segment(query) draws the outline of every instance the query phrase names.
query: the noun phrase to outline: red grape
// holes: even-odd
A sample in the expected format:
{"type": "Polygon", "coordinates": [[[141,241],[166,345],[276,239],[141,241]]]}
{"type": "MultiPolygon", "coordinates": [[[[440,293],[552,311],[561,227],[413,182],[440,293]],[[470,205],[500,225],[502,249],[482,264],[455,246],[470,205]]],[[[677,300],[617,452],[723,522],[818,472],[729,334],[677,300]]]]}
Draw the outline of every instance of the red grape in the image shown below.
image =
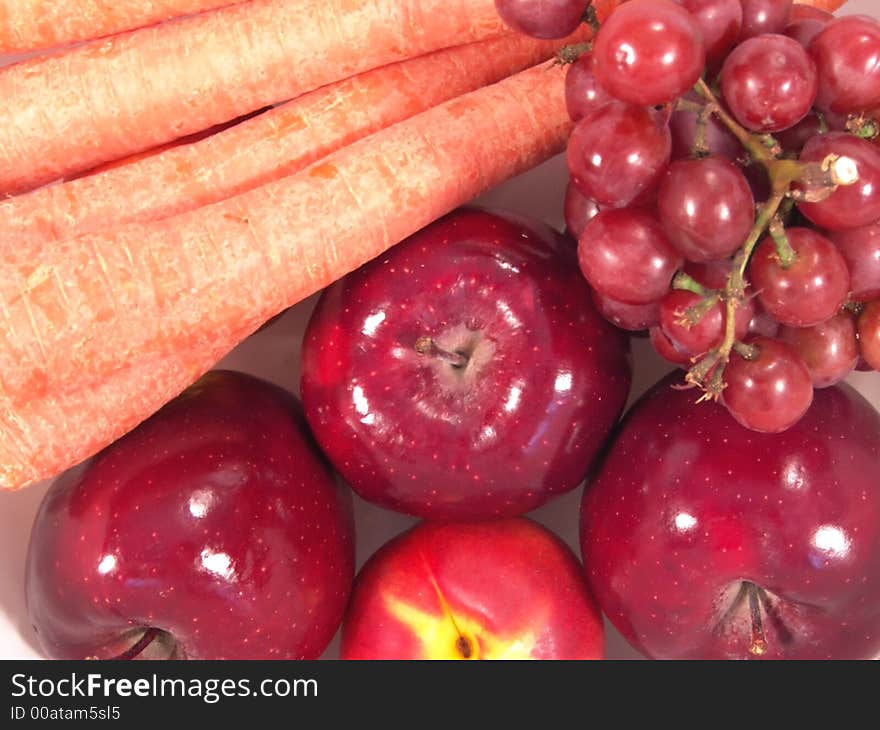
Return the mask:
{"type": "Polygon", "coordinates": [[[705,64],[705,55],[700,28],[690,13],[670,0],[632,0],[618,8],[604,23],[597,34],[593,45],[594,73],[602,86],[620,100],[641,105],[654,105],[667,103],[689,90],[699,78],[705,64]]]}
{"type": "Polygon", "coordinates": [[[748,342],[759,351],[755,360],[746,360],[734,351],[724,373],[726,387],[722,394],[722,401],[734,418],[745,427],[756,431],[774,433],[785,431],[802,417],[812,403],[813,388],[809,371],[795,349],[789,344],[774,339],[758,337],[748,342]]]}
{"type": "Polygon", "coordinates": [[[646,108],[617,102],[612,102],[590,113],[576,125],[569,141],[567,159],[571,180],[585,197],[595,200],[602,206],[623,207],[657,187],[661,175],[669,161],[671,152],[671,137],[668,126],[659,124],[654,114],[646,108]]]}
{"type": "Polygon", "coordinates": [[[598,204],[582,195],[570,181],[567,186],[564,201],[564,216],[568,233],[576,239],[579,238],[588,221],[592,219],[600,210],[598,204]]]}
{"type": "Polygon", "coordinates": [[[784,35],[796,41],[806,49],[814,37],[823,30],[827,22],[814,19],[802,19],[788,24],[784,31],[784,35]]]}
{"type": "Polygon", "coordinates": [[[875,300],[866,306],[859,318],[858,329],[861,356],[868,365],[875,370],[880,371],[880,300],[875,300]]]}
{"type": "Polygon", "coordinates": [[[740,0],[673,0],[678,4],[685,8],[692,16],[702,31],[707,62],[711,63],[722,59],[734,45],[741,31],[743,12],[740,0]]]}
{"type": "MultiPolygon", "coordinates": [[[[664,333],[677,350],[691,356],[698,356],[704,354],[721,343],[725,335],[726,305],[719,300],[695,323],[689,325],[683,322],[688,309],[697,305],[703,300],[702,296],[690,291],[672,290],[661,301],[659,310],[660,326],[664,333]]],[[[736,322],[736,338],[741,339],[746,336],[754,309],[749,301],[744,306],[737,308],[736,322]]]]}
{"type": "Polygon", "coordinates": [[[838,114],[827,110],[821,113],[826,125],[830,131],[847,131],[847,126],[849,118],[849,114],[838,114]]]}
{"type": "Polygon", "coordinates": [[[776,337],[780,329],[780,325],[763,307],[757,299],[753,298],[752,301],[754,314],[748,328],[748,334],[754,336],[761,336],[771,338],[776,337]]]}
{"type": "Polygon", "coordinates": [[[813,326],[832,318],[847,300],[850,284],[849,275],[845,261],[833,243],[812,229],[796,227],[786,230],[788,241],[796,255],[794,262],[784,269],[778,257],[776,243],[767,235],[757,246],[750,263],[751,282],[763,307],[782,324],[797,327],[813,326]]]}
{"type": "Polygon", "coordinates": [[[856,301],[868,301],[880,296],[880,220],[867,226],[843,231],[832,232],[829,237],[836,245],[847,264],[851,279],[850,288],[850,297],[856,301]]]}
{"type": "Polygon", "coordinates": [[[673,276],[683,260],[668,241],[660,224],[651,213],[643,209],[612,209],[602,211],[587,223],[578,243],[578,255],[581,268],[588,282],[604,296],[629,304],[649,304],[662,298],[668,289],[673,276]]]}
{"type": "Polygon", "coordinates": [[[495,0],[497,12],[505,23],[516,31],[536,38],[551,39],[562,38],[570,34],[578,27],[588,4],[588,0],[495,0]]]}
{"type": "Polygon", "coordinates": [[[818,115],[811,112],[795,125],[774,135],[775,139],[786,152],[800,153],[807,142],[815,136],[821,133],[821,121],[818,115]]]}
{"type": "Polygon", "coordinates": [[[841,186],[826,199],[815,203],[799,202],[798,207],[805,217],[818,226],[830,230],[841,230],[864,226],[880,219],[880,148],[869,142],[843,132],[833,132],[815,137],[806,144],[799,158],[802,162],[821,162],[830,154],[848,157],[855,162],[859,178],[857,183],[847,186],[841,186]]]}
{"type": "MultiPolygon", "coordinates": [[[[699,115],[696,111],[682,110],[675,110],[670,117],[669,126],[672,138],[672,159],[687,159],[691,158],[696,135],[699,115]]],[[[706,144],[710,155],[723,157],[735,162],[743,153],[742,145],[726,126],[713,115],[706,120],[706,144]]],[[[689,91],[683,98],[693,101],[699,101],[697,94],[689,91]]]]}
{"type": "Polygon", "coordinates": [[[596,290],[592,290],[592,297],[595,305],[604,318],[616,326],[622,329],[636,332],[644,330],[657,324],[659,320],[659,302],[654,302],[642,305],[625,303],[604,296],[596,290]]]}
{"type": "Polygon", "coordinates": [[[859,351],[856,335],[856,326],[853,316],[848,312],[842,312],[827,321],[813,327],[801,328],[782,327],[779,334],[780,339],[792,345],[801,357],[809,370],[814,387],[819,388],[829,387],[839,382],[852,372],[858,363],[859,351]]]}
{"type": "Polygon", "coordinates": [[[762,163],[753,161],[748,164],[740,167],[749,184],[752,194],[754,200],[760,203],[766,202],[771,192],[771,185],[766,166],[762,163]]]}
{"type": "Polygon", "coordinates": [[[865,16],[845,16],[831,21],[811,42],[809,52],[817,67],[819,83],[816,105],[820,110],[844,114],[850,114],[873,109],[880,104],[880,22],[865,16]]]}
{"type": "Polygon", "coordinates": [[[816,95],[818,80],[815,66],[806,51],[799,43],[783,35],[763,35],[745,41],[735,48],[725,60],[720,77],[722,95],[730,111],[743,126],[758,132],[771,132],[783,130],[803,119],[810,110],[816,95]]]}
{"type": "Polygon", "coordinates": [[[719,259],[703,262],[687,261],[684,266],[683,271],[706,288],[720,290],[724,289],[732,269],[732,261],[728,259],[719,259]]]}
{"type": "Polygon", "coordinates": [[[593,72],[593,57],[591,53],[584,53],[568,68],[565,81],[565,90],[567,110],[571,119],[576,122],[594,110],[613,100],[612,96],[605,91],[597,81],[593,72]]]}
{"type": "Polygon", "coordinates": [[[739,39],[741,41],[763,34],[774,33],[781,33],[790,22],[793,0],[741,0],[743,13],[742,28],[739,39]]]}
{"type": "Polygon", "coordinates": [[[669,362],[678,366],[687,367],[691,365],[690,356],[676,348],[659,326],[650,327],[649,336],[651,344],[657,354],[669,362]]]}
{"type": "Polygon", "coordinates": [[[723,258],[731,254],[741,246],[755,222],[754,201],[748,182],[741,171],[729,161],[719,157],[711,157],[703,159],[674,161],[667,170],[658,190],[658,211],[660,220],[671,242],[688,260],[699,261],[723,258]]]}

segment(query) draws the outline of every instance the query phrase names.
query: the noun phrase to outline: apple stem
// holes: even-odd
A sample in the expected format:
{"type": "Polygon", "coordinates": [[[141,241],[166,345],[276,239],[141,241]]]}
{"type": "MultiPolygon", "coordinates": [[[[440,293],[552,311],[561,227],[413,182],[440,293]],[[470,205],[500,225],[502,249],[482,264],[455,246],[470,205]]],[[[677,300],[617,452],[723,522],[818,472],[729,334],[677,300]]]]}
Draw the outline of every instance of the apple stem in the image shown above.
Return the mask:
{"type": "Polygon", "coordinates": [[[753,583],[748,583],[748,595],[751,620],[751,645],[748,652],[754,656],[761,656],[766,652],[767,646],[763,625],[761,606],[758,586],[753,583]]]}
{"type": "Polygon", "coordinates": [[[111,660],[132,660],[137,659],[160,634],[160,630],[155,628],[149,628],[143,634],[137,642],[122,654],[108,658],[111,660]]]}
{"type": "Polygon", "coordinates": [[[416,341],[415,350],[421,354],[430,356],[441,360],[449,364],[456,369],[462,369],[469,363],[469,358],[464,354],[460,352],[450,352],[437,346],[433,339],[429,337],[421,337],[416,341]]]}

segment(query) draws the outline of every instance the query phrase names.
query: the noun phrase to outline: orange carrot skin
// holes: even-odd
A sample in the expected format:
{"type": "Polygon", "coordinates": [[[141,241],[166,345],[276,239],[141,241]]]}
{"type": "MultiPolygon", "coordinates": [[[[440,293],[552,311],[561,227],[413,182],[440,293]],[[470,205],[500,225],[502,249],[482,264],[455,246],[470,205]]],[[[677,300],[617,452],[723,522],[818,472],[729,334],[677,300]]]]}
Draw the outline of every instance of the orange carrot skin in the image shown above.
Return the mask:
{"type": "MultiPolygon", "coordinates": [[[[138,28],[169,19],[229,5],[242,0],[0,0],[0,54],[27,52],[100,37],[138,28]]],[[[798,0],[806,4],[832,12],[842,6],[844,0],[798,0]]],[[[608,4],[607,0],[599,0],[594,4],[601,10],[608,4]]]]}
{"type": "Polygon", "coordinates": [[[845,4],[846,0],[795,0],[796,4],[802,4],[818,8],[832,13],[834,12],[845,4]]]}
{"type": "MultiPolygon", "coordinates": [[[[79,235],[116,225],[159,219],[219,201],[293,173],[345,145],[442,102],[485,85],[552,57],[564,41],[537,41],[516,33],[498,38],[439,51],[363,73],[358,76],[329,85],[212,136],[123,163],[111,163],[109,169],[0,202],[0,241],[15,246],[27,246],[79,235]]],[[[573,43],[589,35],[583,31],[567,40],[573,43]]]]}
{"type": "Polygon", "coordinates": [[[184,389],[263,322],[359,266],[452,209],[562,150],[571,129],[564,102],[564,71],[544,63],[490,86],[457,98],[352,144],[297,174],[220,203],[167,219],[59,242],[36,256],[4,247],[0,252],[0,488],[13,489],[59,472],[109,444],[184,389]]]}
{"type": "MultiPolygon", "coordinates": [[[[149,157],[158,156],[167,150],[186,145],[194,144],[200,141],[250,119],[274,108],[270,106],[255,111],[251,113],[182,138],[150,150],[134,154],[126,158],[105,163],[93,169],[72,175],[67,181],[72,181],[89,176],[96,176],[112,169],[134,163],[149,157]]],[[[20,196],[18,200],[27,196],[20,196]]],[[[141,186],[144,181],[140,181],[141,186]]]]}
{"type": "Polygon", "coordinates": [[[442,48],[497,36],[507,30],[495,12],[494,0],[255,0],[97,41],[54,56],[22,62],[0,72],[0,194],[21,192],[103,163],[158,146],[274,103],[288,100],[324,85],[374,68],[442,48]]]}
{"type": "Polygon", "coordinates": [[[101,37],[142,27],[170,19],[225,6],[242,0],[0,0],[0,54],[23,53],[101,37]]]}

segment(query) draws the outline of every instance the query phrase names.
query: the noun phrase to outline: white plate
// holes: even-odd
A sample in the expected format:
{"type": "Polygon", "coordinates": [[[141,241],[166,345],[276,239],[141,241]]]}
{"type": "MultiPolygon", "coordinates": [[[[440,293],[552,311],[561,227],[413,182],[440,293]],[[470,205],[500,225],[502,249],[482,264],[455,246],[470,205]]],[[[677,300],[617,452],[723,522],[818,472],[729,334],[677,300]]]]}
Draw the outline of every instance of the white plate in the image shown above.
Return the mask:
{"type": "MultiPolygon", "coordinates": [[[[25,558],[31,523],[49,483],[42,483],[17,493],[0,493],[0,659],[27,659],[42,657],[25,612],[23,582],[25,558]]],[[[297,391],[299,375],[298,351],[303,330],[315,301],[313,297],[289,311],[277,322],[241,345],[218,366],[248,371],[273,381],[293,391],[297,391]]],[[[566,179],[564,160],[557,158],[483,196],[478,202],[536,216],[562,228],[562,200],[566,179]]],[[[369,505],[356,498],[358,566],[380,546],[413,523],[412,519],[369,505]]],[[[554,501],[531,515],[563,538],[579,553],[577,531],[580,494],[579,489],[554,501]]],[[[635,339],[634,344],[635,375],[631,401],[671,368],[656,356],[644,340],[635,339]]],[[[872,373],[856,373],[848,380],[880,410],[880,377],[872,373]]],[[[609,625],[607,657],[619,659],[639,657],[609,625]]],[[[851,0],[840,13],[876,14],[876,0],[851,0]]],[[[338,654],[335,640],[324,656],[333,658],[338,654]]],[[[11,60],[0,57],[0,66],[11,60]]]]}

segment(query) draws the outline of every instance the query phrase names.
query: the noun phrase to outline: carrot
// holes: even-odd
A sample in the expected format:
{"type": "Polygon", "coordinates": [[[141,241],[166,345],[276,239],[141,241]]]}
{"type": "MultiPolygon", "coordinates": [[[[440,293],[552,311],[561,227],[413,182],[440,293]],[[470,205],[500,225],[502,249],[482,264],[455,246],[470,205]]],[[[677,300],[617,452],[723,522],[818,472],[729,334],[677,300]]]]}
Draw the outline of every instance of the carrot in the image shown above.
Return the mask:
{"type": "Polygon", "coordinates": [[[373,68],[443,48],[496,36],[506,31],[490,0],[253,0],[247,2],[119,35],[48,57],[22,62],[0,72],[0,193],[17,193],[130,154],[149,149],[273,103],[285,101],[323,85],[373,68]]]}
{"type": "Polygon", "coordinates": [[[456,98],[347,146],[296,174],[225,201],[167,219],[97,233],[45,247],[36,255],[7,246],[0,249],[0,487],[11,489],[54,474],[110,443],[179,393],[267,319],[366,262],[446,212],[562,150],[571,129],[564,102],[564,71],[545,63],[492,85],[456,98]]]}
{"type": "Polygon", "coordinates": [[[845,4],[846,0],[796,0],[796,4],[801,4],[810,6],[833,13],[845,4]]]}
{"type": "Polygon", "coordinates": [[[141,27],[173,18],[224,6],[241,0],[0,0],[0,54],[28,52],[95,38],[141,27]]]}
{"type": "MultiPolygon", "coordinates": [[[[123,163],[112,163],[104,171],[0,202],[0,240],[22,246],[89,233],[113,225],[154,220],[213,203],[294,173],[338,148],[453,97],[498,80],[553,56],[561,41],[536,41],[517,34],[443,50],[377,69],[322,88],[222,132],[196,142],[141,156],[123,163]]],[[[587,36],[583,32],[568,40],[575,41],[587,36]]]]}
{"type": "MultiPolygon", "coordinates": [[[[90,176],[97,176],[103,173],[125,165],[134,164],[143,159],[160,155],[166,151],[182,146],[193,144],[212,136],[268,111],[274,107],[269,106],[229,121],[198,132],[146,151],[140,152],[125,158],[105,163],[95,168],[74,174],[65,180],[73,181],[90,176]]],[[[20,196],[14,200],[27,199],[27,196],[20,196]]],[[[4,205],[0,203],[0,209],[4,205]]]]}

